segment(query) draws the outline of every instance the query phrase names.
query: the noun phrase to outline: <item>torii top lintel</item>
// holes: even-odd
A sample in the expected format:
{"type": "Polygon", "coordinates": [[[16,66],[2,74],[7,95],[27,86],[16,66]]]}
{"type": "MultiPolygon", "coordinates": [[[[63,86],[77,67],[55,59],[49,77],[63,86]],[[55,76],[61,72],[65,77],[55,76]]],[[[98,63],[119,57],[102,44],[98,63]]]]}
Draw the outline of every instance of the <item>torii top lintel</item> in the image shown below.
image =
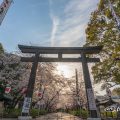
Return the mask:
{"type": "Polygon", "coordinates": [[[18,45],[18,46],[22,53],[33,53],[33,54],[38,52],[40,54],[59,54],[57,53],[66,54],[79,54],[83,53],[88,54],[97,54],[102,50],[102,46],[98,46],[86,47],[44,47],[32,46],[18,45]]]}

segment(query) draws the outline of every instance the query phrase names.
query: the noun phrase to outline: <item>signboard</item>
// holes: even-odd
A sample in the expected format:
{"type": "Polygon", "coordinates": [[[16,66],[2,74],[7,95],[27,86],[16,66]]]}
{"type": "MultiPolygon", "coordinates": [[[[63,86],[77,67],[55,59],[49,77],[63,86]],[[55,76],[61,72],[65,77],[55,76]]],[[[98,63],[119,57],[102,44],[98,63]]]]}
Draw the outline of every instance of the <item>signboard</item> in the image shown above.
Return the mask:
{"type": "Polygon", "coordinates": [[[44,100],[39,100],[41,101],[37,101],[39,102],[37,103],[39,107],[39,109],[44,109],[45,108],[45,104],[44,100]]]}
{"type": "Polygon", "coordinates": [[[40,100],[40,102],[39,100],[37,104],[40,105],[44,105],[45,104],[44,100],[40,100]]]}
{"type": "Polygon", "coordinates": [[[22,113],[29,113],[29,111],[31,103],[31,98],[27,97],[25,97],[24,104],[23,103],[22,113]]]}
{"type": "Polygon", "coordinates": [[[10,6],[12,2],[12,0],[3,0],[2,4],[0,6],[0,26],[2,22],[10,6]]]}
{"type": "Polygon", "coordinates": [[[88,89],[87,90],[88,97],[89,109],[92,110],[97,110],[95,102],[93,90],[90,88],[88,89]]]}

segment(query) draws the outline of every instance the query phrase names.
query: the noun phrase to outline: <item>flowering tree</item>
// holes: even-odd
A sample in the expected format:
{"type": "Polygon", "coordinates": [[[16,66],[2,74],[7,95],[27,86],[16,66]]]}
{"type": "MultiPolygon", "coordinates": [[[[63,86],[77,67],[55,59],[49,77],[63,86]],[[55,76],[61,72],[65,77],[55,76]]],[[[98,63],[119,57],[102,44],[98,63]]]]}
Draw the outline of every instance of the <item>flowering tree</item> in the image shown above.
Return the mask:
{"type": "Polygon", "coordinates": [[[4,100],[6,104],[8,101],[8,100],[12,100],[10,101],[9,102],[11,103],[9,103],[11,107],[15,107],[16,104],[18,100],[18,97],[19,99],[23,97],[23,95],[21,95],[19,96],[20,92],[25,85],[26,87],[28,80],[28,76],[29,72],[28,65],[24,63],[21,63],[20,61],[20,57],[16,55],[13,54],[3,53],[1,54],[0,55],[1,66],[0,69],[0,89],[2,89],[1,98],[1,100],[4,100]],[[11,90],[7,93],[5,93],[5,89],[9,87],[11,90]]]}
{"type": "Polygon", "coordinates": [[[44,109],[48,110],[49,111],[55,109],[56,109],[56,107],[59,101],[59,95],[62,90],[63,90],[66,85],[64,79],[66,79],[62,76],[58,76],[60,75],[55,74],[55,65],[54,65],[51,63],[40,63],[38,67],[36,78],[36,82],[34,91],[33,100],[36,101],[44,101],[44,109]],[[40,96],[36,97],[36,96],[40,91],[40,96]]]}
{"type": "Polygon", "coordinates": [[[71,95],[73,99],[72,99],[71,103],[72,102],[71,104],[73,104],[72,107],[74,108],[78,107],[76,108],[80,107],[78,108],[82,107],[80,108],[85,107],[86,107],[86,103],[87,103],[86,99],[85,88],[84,82],[82,78],[82,74],[80,72],[78,75],[78,83],[76,83],[76,76],[74,76],[66,81],[68,81],[68,84],[71,91],[71,95]]]}

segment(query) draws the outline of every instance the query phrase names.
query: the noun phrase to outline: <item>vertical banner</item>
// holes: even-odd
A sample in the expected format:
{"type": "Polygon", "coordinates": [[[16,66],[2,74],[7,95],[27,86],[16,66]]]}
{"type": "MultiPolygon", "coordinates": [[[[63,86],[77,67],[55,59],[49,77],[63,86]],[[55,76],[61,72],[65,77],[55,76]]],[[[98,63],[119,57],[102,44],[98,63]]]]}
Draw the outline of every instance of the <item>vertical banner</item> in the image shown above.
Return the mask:
{"type": "Polygon", "coordinates": [[[97,110],[95,101],[94,96],[93,90],[90,88],[87,89],[88,97],[88,101],[90,110],[97,110]]]}
{"type": "Polygon", "coordinates": [[[25,97],[22,110],[22,113],[27,113],[28,115],[30,108],[31,102],[31,98],[29,97],[25,97]]]}
{"type": "Polygon", "coordinates": [[[14,0],[3,0],[2,4],[0,6],[0,25],[1,25],[4,18],[10,6],[13,1],[14,0]]]}

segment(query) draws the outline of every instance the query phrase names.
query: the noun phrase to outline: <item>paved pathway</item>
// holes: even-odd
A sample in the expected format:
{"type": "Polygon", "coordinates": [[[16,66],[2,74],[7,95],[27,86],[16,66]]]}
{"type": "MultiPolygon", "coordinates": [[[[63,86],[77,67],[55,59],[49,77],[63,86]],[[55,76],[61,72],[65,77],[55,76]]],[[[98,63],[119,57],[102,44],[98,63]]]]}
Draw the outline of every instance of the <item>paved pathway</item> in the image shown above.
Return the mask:
{"type": "MultiPolygon", "coordinates": [[[[83,120],[75,116],[65,113],[57,112],[59,113],[53,113],[41,116],[41,117],[34,119],[32,120],[83,120]]],[[[0,118],[0,120],[17,120],[17,117],[16,119],[12,118],[2,118],[4,119],[0,118]]]]}
{"type": "Polygon", "coordinates": [[[38,118],[35,119],[37,120],[83,120],[75,116],[65,113],[58,112],[60,113],[54,113],[48,114],[44,116],[42,116],[38,118]]]}

